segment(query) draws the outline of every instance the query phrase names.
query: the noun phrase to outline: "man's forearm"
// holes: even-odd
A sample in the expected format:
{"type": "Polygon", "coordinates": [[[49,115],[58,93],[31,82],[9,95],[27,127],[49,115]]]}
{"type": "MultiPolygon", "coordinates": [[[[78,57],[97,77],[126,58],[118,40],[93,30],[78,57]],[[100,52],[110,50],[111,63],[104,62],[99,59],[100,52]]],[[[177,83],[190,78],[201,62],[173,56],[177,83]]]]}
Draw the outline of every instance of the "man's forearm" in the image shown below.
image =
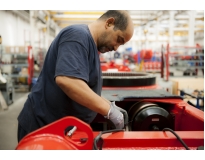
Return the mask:
{"type": "Polygon", "coordinates": [[[102,96],[100,97],[105,100],[110,106],[111,102],[102,96]]]}
{"type": "Polygon", "coordinates": [[[106,100],[98,95],[89,88],[89,87],[83,80],[75,78],[63,76],[60,76],[56,77],[56,82],[59,87],[65,92],[67,96],[71,98],[71,99],[84,106],[104,116],[107,115],[110,108],[110,104],[107,102],[110,102],[106,100]]]}

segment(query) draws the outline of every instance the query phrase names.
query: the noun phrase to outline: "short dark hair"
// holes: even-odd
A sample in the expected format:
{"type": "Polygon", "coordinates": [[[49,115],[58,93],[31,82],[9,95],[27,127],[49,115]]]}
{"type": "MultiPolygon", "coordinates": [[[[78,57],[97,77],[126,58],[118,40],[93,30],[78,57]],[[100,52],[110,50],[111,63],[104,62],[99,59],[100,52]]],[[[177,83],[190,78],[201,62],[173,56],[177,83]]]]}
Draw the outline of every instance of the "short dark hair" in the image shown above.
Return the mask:
{"type": "Polygon", "coordinates": [[[128,19],[126,14],[121,11],[113,10],[109,10],[103,14],[99,19],[104,19],[102,20],[112,17],[115,19],[114,26],[114,30],[119,30],[124,31],[127,27],[128,23],[128,19]]]}

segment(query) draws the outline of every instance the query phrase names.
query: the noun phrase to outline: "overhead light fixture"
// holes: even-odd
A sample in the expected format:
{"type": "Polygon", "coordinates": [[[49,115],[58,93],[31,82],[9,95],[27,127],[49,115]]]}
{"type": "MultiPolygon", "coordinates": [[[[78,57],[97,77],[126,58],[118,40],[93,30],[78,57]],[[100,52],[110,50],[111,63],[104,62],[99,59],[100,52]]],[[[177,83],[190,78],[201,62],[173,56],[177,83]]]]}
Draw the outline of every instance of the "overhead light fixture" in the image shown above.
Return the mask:
{"type": "Polygon", "coordinates": [[[84,15],[86,14],[82,15],[73,14],[69,15],[62,14],[64,15],[55,15],[52,17],[57,18],[89,18],[87,19],[92,18],[96,18],[96,19],[100,17],[99,15],[84,15]]]}

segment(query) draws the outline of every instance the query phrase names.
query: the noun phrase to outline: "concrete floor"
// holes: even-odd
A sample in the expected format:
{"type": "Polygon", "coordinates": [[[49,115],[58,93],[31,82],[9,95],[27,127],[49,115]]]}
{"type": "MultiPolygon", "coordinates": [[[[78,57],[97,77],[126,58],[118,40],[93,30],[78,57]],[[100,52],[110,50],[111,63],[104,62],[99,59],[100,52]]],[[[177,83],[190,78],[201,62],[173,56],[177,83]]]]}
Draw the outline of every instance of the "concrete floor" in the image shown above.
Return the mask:
{"type": "Polygon", "coordinates": [[[27,91],[23,93],[15,93],[14,96],[13,101],[14,99],[14,103],[10,105],[9,106],[8,110],[2,111],[0,113],[0,150],[14,150],[17,145],[17,127],[18,123],[17,118],[19,114],[28,95],[27,91]]]}

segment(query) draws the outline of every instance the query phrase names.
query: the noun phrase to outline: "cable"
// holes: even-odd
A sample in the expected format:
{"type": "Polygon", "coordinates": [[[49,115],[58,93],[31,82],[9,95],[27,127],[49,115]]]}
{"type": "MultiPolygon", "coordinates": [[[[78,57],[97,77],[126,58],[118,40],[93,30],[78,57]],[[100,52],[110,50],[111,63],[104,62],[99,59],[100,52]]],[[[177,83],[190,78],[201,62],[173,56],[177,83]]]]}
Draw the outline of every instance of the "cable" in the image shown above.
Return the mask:
{"type": "Polygon", "coordinates": [[[127,111],[121,108],[116,106],[116,108],[118,108],[121,112],[122,114],[123,112],[124,118],[125,128],[128,123],[128,115],[127,111]]]}
{"type": "Polygon", "coordinates": [[[130,122],[129,120],[126,124],[125,122],[125,125],[130,125],[128,124],[134,121],[132,119],[130,122]]]}
{"type": "MultiPolygon", "coordinates": [[[[125,131],[122,129],[112,129],[114,130],[101,131],[94,139],[94,143],[93,148],[94,150],[98,150],[97,144],[100,139],[104,140],[101,138],[102,134],[114,132],[125,131]]],[[[100,147],[100,150],[102,150],[103,140],[102,143],[100,147]]]]}
{"type": "Polygon", "coordinates": [[[171,129],[169,128],[164,128],[163,131],[169,131],[174,134],[181,143],[186,149],[186,150],[190,150],[183,140],[171,129]]]}
{"type": "MultiPolygon", "coordinates": [[[[94,138],[94,142],[93,149],[95,150],[99,150],[97,146],[98,141],[101,140],[102,140],[102,142],[100,146],[100,150],[102,150],[103,141],[102,137],[101,139],[102,134],[114,132],[125,131],[122,129],[114,129],[112,130],[102,131],[94,138]]],[[[174,134],[181,143],[186,149],[186,150],[190,150],[183,140],[171,129],[169,128],[164,128],[163,131],[169,131],[174,134]]]]}

